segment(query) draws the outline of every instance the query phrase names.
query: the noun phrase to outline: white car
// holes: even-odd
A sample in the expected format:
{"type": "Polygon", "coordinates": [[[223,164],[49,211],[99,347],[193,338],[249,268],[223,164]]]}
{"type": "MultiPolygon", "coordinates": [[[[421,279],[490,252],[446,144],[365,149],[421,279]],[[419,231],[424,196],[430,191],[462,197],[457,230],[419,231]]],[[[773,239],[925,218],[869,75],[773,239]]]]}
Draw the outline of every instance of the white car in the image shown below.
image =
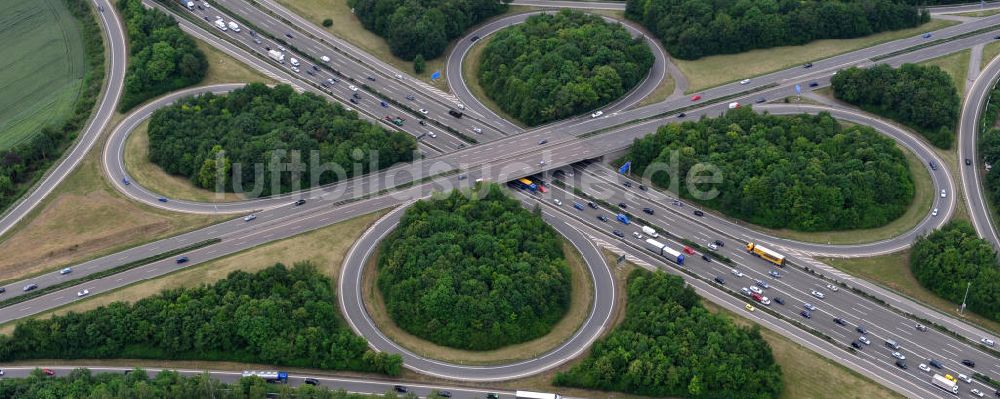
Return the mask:
{"type": "Polygon", "coordinates": [[[945,190],[943,189],[942,189],[940,194],[941,198],[945,198],[947,195],[945,190]]]}
{"type": "Polygon", "coordinates": [[[591,114],[591,116],[592,118],[596,118],[601,116],[603,115],[603,111],[597,111],[591,114]]]}
{"type": "Polygon", "coordinates": [[[251,221],[257,218],[255,214],[251,214],[244,217],[243,220],[249,222],[247,221],[251,221]]]}
{"type": "Polygon", "coordinates": [[[728,104],[728,109],[735,109],[739,107],[740,106],[739,102],[732,102],[728,104]]]}
{"type": "Polygon", "coordinates": [[[972,383],[972,378],[964,374],[959,374],[958,377],[958,379],[970,384],[972,383]]]}
{"type": "Polygon", "coordinates": [[[638,232],[633,232],[633,236],[637,239],[641,239],[644,237],[638,232]]]}
{"type": "Polygon", "coordinates": [[[987,338],[982,338],[980,342],[988,346],[993,347],[995,346],[995,342],[991,339],[987,338]]]}
{"type": "Polygon", "coordinates": [[[321,56],[321,60],[326,63],[329,63],[330,61],[330,57],[323,55],[325,56],[321,56]]]}
{"type": "Polygon", "coordinates": [[[430,131],[428,131],[427,134],[432,138],[436,138],[437,136],[434,132],[430,131]]]}
{"type": "Polygon", "coordinates": [[[741,85],[745,85],[750,83],[752,81],[749,79],[744,79],[739,82],[741,85]]]}
{"type": "Polygon", "coordinates": [[[87,295],[89,294],[89,290],[85,289],[83,290],[78,292],[77,295],[78,297],[82,297],[87,295]]]}
{"type": "Polygon", "coordinates": [[[482,133],[482,129],[478,127],[473,127],[472,129],[475,133],[480,134],[482,133]]]}
{"type": "Polygon", "coordinates": [[[60,272],[61,275],[65,275],[71,273],[72,271],[73,270],[69,267],[62,269],[60,272]]]}
{"type": "Polygon", "coordinates": [[[831,284],[827,284],[826,287],[828,289],[832,291],[832,292],[836,292],[839,290],[837,286],[831,284]]]}
{"type": "Polygon", "coordinates": [[[906,358],[904,355],[897,351],[893,351],[895,352],[892,352],[892,356],[900,360],[905,360],[906,358]]]}
{"type": "Polygon", "coordinates": [[[806,309],[810,311],[816,311],[817,309],[815,306],[810,303],[806,303],[802,306],[806,309]]]}
{"type": "Polygon", "coordinates": [[[552,200],[557,206],[561,206],[562,204],[561,200],[560,200],[556,198],[552,200]]]}
{"type": "Polygon", "coordinates": [[[825,294],[815,290],[812,290],[811,293],[814,297],[821,299],[825,298],[825,294]]]}
{"type": "Polygon", "coordinates": [[[465,110],[465,106],[463,104],[459,103],[458,102],[457,107],[460,109],[465,110]]]}
{"type": "Polygon", "coordinates": [[[969,391],[974,395],[975,395],[979,397],[984,397],[984,393],[978,389],[976,388],[974,388],[969,391]]]}
{"type": "Polygon", "coordinates": [[[755,286],[750,286],[749,289],[754,293],[758,294],[762,294],[763,292],[764,291],[760,288],[754,285],[755,286]]]}
{"type": "Polygon", "coordinates": [[[716,244],[712,243],[711,243],[707,245],[709,249],[714,251],[718,249],[718,246],[716,244]]]}
{"type": "Polygon", "coordinates": [[[925,364],[921,363],[918,367],[919,369],[925,372],[929,372],[931,371],[930,367],[925,364]]]}
{"type": "Polygon", "coordinates": [[[931,216],[937,216],[938,214],[938,208],[934,208],[932,211],[931,216]]]}
{"type": "Polygon", "coordinates": [[[296,58],[292,57],[289,61],[291,65],[296,66],[300,66],[300,62],[296,58]]]}
{"type": "Polygon", "coordinates": [[[352,91],[356,92],[358,91],[358,87],[357,87],[353,85],[349,85],[349,89],[352,91]]]}
{"type": "Polygon", "coordinates": [[[395,74],[395,78],[398,80],[402,80],[402,78],[403,78],[401,74],[395,74]]]}
{"type": "Polygon", "coordinates": [[[730,273],[738,277],[743,277],[744,275],[744,274],[736,269],[732,269],[730,273]]]}
{"type": "Polygon", "coordinates": [[[763,298],[762,296],[760,303],[764,305],[768,305],[768,307],[771,303],[771,301],[768,297],[764,296],[763,298]]]}
{"type": "Polygon", "coordinates": [[[0,370],[0,376],[3,376],[4,374],[3,370],[0,370]]]}
{"type": "Polygon", "coordinates": [[[865,336],[860,336],[858,339],[858,340],[866,345],[870,345],[871,343],[871,341],[865,336]]]}
{"type": "Polygon", "coordinates": [[[297,73],[301,72],[299,71],[301,70],[297,67],[294,66],[290,67],[291,70],[297,73]]]}
{"type": "Polygon", "coordinates": [[[429,111],[425,109],[421,108],[420,110],[419,108],[419,112],[423,114],[427,115],[429,111]]]}

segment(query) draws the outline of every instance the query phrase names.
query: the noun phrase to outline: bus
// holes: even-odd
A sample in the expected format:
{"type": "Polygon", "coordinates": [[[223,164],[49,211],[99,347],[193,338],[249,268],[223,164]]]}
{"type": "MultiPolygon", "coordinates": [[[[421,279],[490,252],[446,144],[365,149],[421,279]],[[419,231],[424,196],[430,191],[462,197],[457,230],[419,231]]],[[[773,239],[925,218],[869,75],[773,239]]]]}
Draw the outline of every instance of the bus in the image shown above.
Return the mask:
{"type": "Polygon", "coordinates": [[[521,178],[517,180],[519,182],[530,189],[532,191],[536,191],[538,187],[537,186],[536,184],[529,179],[525,178],[521,178]]]}
{"type": "Polygon", "coordinates": [[[288,379],[288,374],[284,371],[263,371],[247,370],[242,372],[242,377],[252,377],[256,376],[262,379],[268,383],[287,383],[288,379]]]}
{"type": "Polygon", "coordinates": [[[783,267],[785,262],[785,257],[782,255],[774,251],[757,244],[751,242],[746,245],[748,252],[754,255],[762,258],[770,262],[783,267]]]}
{"type": "Polygon", "coordinates": [[[525,391],[516,391],[515,394],[516,399],[561,399],[561,395],[550,393],[544,393],[525,391]]]}

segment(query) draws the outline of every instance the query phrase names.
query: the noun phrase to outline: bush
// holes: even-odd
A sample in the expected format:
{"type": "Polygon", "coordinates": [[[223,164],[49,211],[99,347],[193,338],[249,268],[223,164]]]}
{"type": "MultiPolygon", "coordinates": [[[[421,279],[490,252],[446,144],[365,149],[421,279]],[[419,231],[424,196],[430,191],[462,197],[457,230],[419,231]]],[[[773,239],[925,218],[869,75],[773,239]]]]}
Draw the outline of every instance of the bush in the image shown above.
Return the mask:
{"type": "Polygon", "coordinates": [[[145,101],[162,94],[199,83],[204,78],[208,64],[205,56],[190,37],[183,33],[172,17],[155,8],[145,8],[140,0],[119,0],[117,6],[127,27],[130,54],[119,111],[124,112],[145,101]]]}
{"type": "Polygon", "coordinates": [[[495,15],[505,12],[511,0],[451,0],[447,1],[431,0],[348,0],[348,3],[365,28],[384,38],[387,42],[393,55],[406,60],[413,60],[418,53],[432,59],[440,56],[447,47],[449,41],[462,35],[467,28],[495,15]]]}
{"type": "Polygon", "coordinates": [[[961,303],[966,291],[967,284],[971,283],[972,288],[969,292],[967,302],[968,309],[994,321],[1000,321],[1000,271],[998,267],[996,253],[989,242],[978,237],[973,227],[967,221],[957,220],[948,223],[942,229],[933,231],[928,235],[918,238],[914,243],[910,257],[910,267],[913,274],[921,285],[943,298],[955,303],[961,303]]]}
{"type": "Polygon", "coordinates": [[[416,203],[406,211],[398,227],[384,242],[378,265],[378,286],[384,297],[388,312],[399,326],[410,333],[438,344],[465,349],[486,350],[526,341],[547,334],[555,323],[563,317],[570,302],[570,271],[564,258],[559,237],[541,218],[525,210],[517,200],[507,197],[497,184],[480,187],[475,199],[457,191],[444,198],[416,203]]]}
{"type": "Polygon", "coordinates": [[[637,269],[629,275],[626,315],[621,325],[594,344],[588,357],[567,371],[557,373],[553,385],[605,390],[657,397],[723,398],[778,398],[783,388],[781,369],[774,359],[770,348],[761,336],[757,325],[747,328],[738,326],[723,315],[710,313],[701,304],[693,289],[685,284],[682,277],[637,269]]]}
{"type": "Polygon", "coordinates": [[[253,83],[223,96],[208,94],[183,99],[170,106],[158,109],[149,120],[149,159],[169,173],[185,176],[202,188],[243,192],[251,196],[263,196],[299,190],[378,170],[397,163],[411,161],[416,147],[414,138],[406,133],[388,131],[358,117],[357,113],[312,93],[297,94],[290,86],[281,85],[271,88],[259,83],[253,83]],[[313,155],[317,157],[317,167],[304,167],[294,174],[285,163],[299,157],[303,165],[311,164],[313,155]],[[338,165],[342,171],[324,171],[319,162],[338,165]],[[278,186],[271,187],[272,175],[279,175],[278,186]],[[263,164],[263,170],[256,170],[256,164],[263,164]]]}
{"type": "Polygon", "coordinates": [[[127,358],[230,361],[340,370],[373,371],[396,375],[400,372],[401,359],[398,355],[376,354],[369,349],[365,340],[343,325],[338,313],[331,281],[309,264],[298,264],[291,269],[279,264],[253,274],[237,271],[212,285],[163,291],[157,295],[131,303],[117,302],[81,313],[71,313],[46,319],[30,319],[19,323],[11,336],[0,336],[0,357],[7,360],[26,359],[127,358]]]}
{"type": "Polygon", "coordinates": [[[426,65],[425,66],[425,61],[422,55],[419,54],[414,58],[413,63],[414,72],[417,74],[421,74],[425,71],[426,65]]]}
{"type": "Polygon", "coordinates": [[[958,91],[948,74],[936,66],[925,66],[906,63],[897,70],[886,64],[880,64],[866,69],[853,67],[839,72],[831,81],[836,98],[858,106],[868,111],[891,118],[911,127],[918,131],[937,147],[948,149],[952,145],[960,111],[960,99],[958,91]]]}
{"type": "Polygon", "coordinates": [[[904,156],[891,139],[882,136],[869,127],[855,125],[844,127],[828,114],[787,116],[760,115],[747,107],[728,112],[720,117],[663,126],[654,134],[636,140],[623,160],[631,160],[633,173],[661,187],[671,187],[671,172],[646,175],[650,165],[677,167],[678,187],[681,195],[734,217],[771,228],[786,228],[804,231],[819,231],[870,228],[881,226],[899,217],[906,211],[914,196],[913,181],[904,156]],[[714,185],[697,184],[705,173],[697,173],[700,162],[720,168],[722,182],[714,185]],[[715,189],[719,192],[717,197],[709,199],[695,193],[715,189]]]}
{"type": "Polygon", "coordinates": [[[322,21],[322,26],[327,27],[331,27],[333,24],[333,20],[329,18],[327,18],[322,21]]]}
{"type": "Polygon", "coordinates": [[[488,95],[505,111],[528,125],[536,125],[589,111],[604,106],[625,94],[645,78],[655,59],[644,41],[633,37],[619,24],[608,23],[598,16],[565,10],[555,15],[543,14],[530,16],[524,23],[507,28],[497,33],[484,50],[478,72],[479,80],[488,95]]]}
{"type": "Polygon", "coordinates": [[[625,16],[642,24],[659,38],[672,56],[682,59],[697,59],[709,55],[737,53],[755,49],[804,44],[819,39],[842,39],[866,36],[874,33],[915,27],[930,20],[929,13],[919,11],[916,7],[893,0],[776,0],[756,1],[734,0],[627,0],[625,16]]]}

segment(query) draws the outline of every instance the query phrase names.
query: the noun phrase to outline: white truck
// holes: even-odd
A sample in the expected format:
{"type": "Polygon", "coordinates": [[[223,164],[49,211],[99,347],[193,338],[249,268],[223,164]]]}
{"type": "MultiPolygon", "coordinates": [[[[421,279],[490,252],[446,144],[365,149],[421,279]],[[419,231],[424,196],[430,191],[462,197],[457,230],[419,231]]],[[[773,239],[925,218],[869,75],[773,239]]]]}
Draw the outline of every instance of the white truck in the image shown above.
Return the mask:
{"type": "Polygon", "coordinates": [[[195,7],[195,5],[193,1],[187,1],[185,5],[186,5],[187,9],[193,11],[195,7]]]}
{"type": "Polygon", "coordinates": [[[284,64],[284,55],[282,52],[275,50],[269,50],[268,52],[268,56],[274,60],[282,64],[284,64]]]}
{"type": "Polygon", "coordinates": [[[298,66],[300,66],[300,62],[295,58],[294,57],[290,58],[290,64],[297,67],[298,66]]]}
{"type": "Polygon", "coordinates": [[[240,28],[235,22],[231,21],[229,23],[228,21],[228,26],[233,32],[237,32],[237,33],[241,31],[240,28]]]}
{"type": "Polygon", "coordinates": [[[946,378],[936,373],[931,380],[932,384],[953,394],[958,395],[958,387],[956,382],[952,380],[946,378]]]}
{"type": "Polygon", "coordinates": [[[650,237],[654,238],[658,238],[658,234],[655,229],[652,228],[648,226],[643,226],[641,231],[650,237]]]}
{"type": "Polygon", "coordinates": [[[221,30],[223,31],[227,31],[228,30],[226,25],[223,19],[220,18],[220,19],[215,20],[214,24],[221,30]]]}

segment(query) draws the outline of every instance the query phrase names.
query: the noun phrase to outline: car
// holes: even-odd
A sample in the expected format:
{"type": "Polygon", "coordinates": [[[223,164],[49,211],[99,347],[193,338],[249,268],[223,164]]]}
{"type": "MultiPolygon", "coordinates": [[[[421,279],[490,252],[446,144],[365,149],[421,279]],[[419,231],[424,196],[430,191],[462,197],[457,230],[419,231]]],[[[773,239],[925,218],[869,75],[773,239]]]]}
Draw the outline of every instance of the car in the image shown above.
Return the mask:
{"type": "Polygon", "coordinates": [[[423,120],[419,120],[418,123],[419,125],[424,126],[426,125],[426,122],[423,120]]]}
{"type": "Polygon", "coordinates": [[[359,104],[359,101],[355,98],[350,98],[350,102],[354,104],[359,104]]]}
{"type": "Polygon", "coordinates": [[[718,246],[713,243],[708,244],[708,246],[709,249],[714,251],[718,249],[718,246]]]}
{"type": "Polygon", "coordinates": [[[649,189],[644,185],[640,184],[639,187],[640,190],[642,191],[646,191],[649,189]]]}
{"type": "Polygon", "coordinates": [[[420,110],[419,108],[419,112],[425,115],[427,115],[429,111],[425,109],[421,108],[420,110]]]}
{"type": "Polygon", "coordinates": [[[819,83],[814,81],[809,83],[809,87],[818,87],[819,83]]]}
{"type": "Polygon", "coordinates": [[[164,197],[159,197],[158,200],[159,202],[163,202],[164,203],[168,202],[168,199],[164,197]]]}
{"type": "Polygon", "coordinates": [[[845,321],[839,318],[834,318],[833,320],[836,324],[841,325],[845,325],[845,321]]]}
{"type": "Polygon", "coordinates": [[[814,297],[821,299],[825,298],[825,294],[822,293],[815,290],[812,290],[811,293],[814,297]]]}
{"type": "Polygon", "coordinates": [[[697,101],[701,99],[703,97],[700,95],[694,95],[691,97],[691,101],[697,101]]]}
{"type": "Polygon", "coordinates": [[[754,306],[750,304],[746,304],[745,307],[746,310],[753,312],[755,309],[755,307],[754,306]]]}
{"type": "Polygon", "coordinates": [[[603,222],[608,222],[608,218],[602,215],[598,215],[597,218],[599,220],[603,222]]]}
{"type": "Polygon", "coordinates": [[[0,287],[0,293],[5,293],[6,291],[5,287],[0,287]]]}
{"type": "Polygon", "coordinates": [[[767,273],[774,278],[780,278],[781,276],[781,274],[776,270],[772,269],[767,273]]]}
{"type": "Polygon", "coordinates": [[[647,214],[652,215],[654,214],[654,210],[650,208],[646,207],[648,208],[643,208],[643,212],[647,214]]]}
{"type": "Polygon", "coordinates": [[[553,201],[557,206],[561,206],[562,204],[561,200],[557,199],[559,198],[554,198],[553,201]]]}
{"type": "Polygon", "coordinates": [[[400,80],[402,80],[403,76],[400,74],[396,74],[394,75],[395,79],[400,80]]]}
{"type": "Polygon", "coordinates": [[[620,208],[625,209],[627,208],[627,204],[623,203],[625,202],[620,202],[618,205],[620,208]]]}
{"type": "Polygon", "coordinates": [[[588,206],[593,209],[598,209],[598,206],[593,202],[588,202],[588,206]]]}
{"type": "Polygon", "coordinates": [[[934,208],[931,213],[931,216],[937,216],[938,214],[938,208],[934,208]]]}
{"type": "Polygon", "coordinates": [[[720,276],[716,276],[713,280],[719,284],[723,285],[725,284],[725,280],[724,278],[720,276]]]}
{"type": "Polygon", "coordinates": [[[185,263],[189,261],[189,258],[186,256],[182,256],[177,258],[176,257],[175,261],[177,264],[181,264],[185,263]]]}
{"type": "Polygon", "coordinates": [[[857,341],[852,341],[851,346],[857,349],[862,349],[862,344],[857,341]]]}
{"type": "Polygon", "coordinates": [[[858,339],[858,341],[863,343],[866,345],[870,345],[871,343],[871,341],[865,336],[860,336],[858,339]]]}
{"type": "Polygon", "coordinates": [[[946,373],[945,378],[953,382],[957,382],[957,379],[949,374],[947,374],[946,373]]]}
{"type": "Polygon", "coordinates": [[[783,305],[785,304],[785,303],[784,299],[780,297],[776,297],[772,299],[777,303],[783,305]]]}
{"type": "Polygon", "coordinates": [[[369,75],[368,77],[367,75],[367,80],[372,81],[376,81],[376,78],[373,76],[369,75]]]}
{"type": "Polygon", "coordinates": [[[619,238],[624,238],[624,234],[619,230],[613,230],[613,234],[616,236],[621,237],[619,238]]]}
{"type": "Polygon", "coordinates": [[[462,109],[460,110],[464,110],[467,108],[463,105],[465,104],[457,103],[457,108],[462,109]]]}
{"type": "Polygon", "coordinates": [[[900,359],[895,362],[895,365],[900,368],[906,370],[904,369],[908,369],[908,367],[905,361],[900,359]]]}
{"type": "Polygon", "coordinates": [[[704,212],[699,210],[695,210],[694,212],[693,210],[693,214],[700,217],[704,216],[704,212]]]}
{"type": "Polygon", "coordinates": [[[486,395],[486,399],[500,399],[498,393],[489,393],[486,395]]]}
{"type": "Polygon", "coordinates": [[[301,72],[299,71],[301,70],[297,67],[294,66],[290,67],[291,70],[297,73],[301,72]]]}
{"type": "Polygon", "coordinates": [[[43,372],[46,376],[54,376],[55,374],[56,373],[52,370],[44,367],[43,372]]]}
{"type": "Polygon", "coordinates": [[[449,398],[453,396],[452,395],[450,391],[438,391],[437,394],[438,396],[443,397],[449,398]]]}
{"type": "Polygon", "coordinates": [[[728,109],[735,109],[740,107],[740,103],[738,102],[732,102],[728,104],[728,109]]]}
{"type": "Polygon", "coordinates": [[[811,313],[808,311],[804,310],[800,312],[800,315],[804,317],[804,318],[811,319],[811,313]]]}
{"type": "Polygon", "coordinates": [[[965,160],[965,165],[967,166],[971,166],[972,164],[972,163],[971,159],[967,158],[965,160]]]}
{"type": "Polygon", "coordinates": [[[627,188],[631,188],[632,186],[631,182],[627,181],[625,181],[624,183],[623,181],[623,186],[627,188]]]}
{"type": "Polygon", "coordinates": [[[78,297],[82,297],[87,295],[90,293],[89,290],[85,289],[84,290],[78,291],[77,295],[78,297]]]}
{"type": "Polygon", "coordinates": [[[810,68],[814,65],[811,62],[804,64],[803,68],[810,68]]]}
{"type": "Polygon", "coordinates": [[[432,138],[437,138],[437,134],[432,131],[428,131],[427,134],[429,136],[432,138]]]}
{"type": "Polygon", "coordinates": [[[942,189],[940,193],[940,196],[941,198],[945,198],[947,194],[946,195],[946,190],[942,189]]]}
{"type": "Polygon", "coordinates": [[[480,39],[480,36],[476,35],[474,37],[473,35],[470,39],[471,42],[474,42],[480,39]]]}
{"type": "Polygon", "coordinates": [[[332,85],[340,81],[335,78],[328,78],[327,81],[330,85],[332,85]]]}
{"type": "Polygon", "coordinates": [[[724,247],[725,245],[725,243],[721,240],[716,240],[712,242],[719,247],[724,247]]]}
{"type": "Polygon", "coordinates": [[[915,327],[918,331],[927,331],[927,327],[924,325],[920,324],[916,324],[915,327]]]}
{"type": "Polygon", "coordinates": [[[262,44],[262,42],[259,38],[255,37],[252,39],[255,43],[256,44],[262,44]]]}
{"type": "Polygon", "coordinates": [[[746,296],[751,296],[751,293],[747,287],[742,287],[741,289],[741,293],[746,296]]]}
{"type": "Polygon", "coordinates": [[[864,326],[860,325],[859,325],[856,327],[856,331],[861,334],[867,334],[867,332],[864,326]]]}
{"type": "Polygon", "coordinates": [[[736,269],[732,269],[730,273],[738,277],[743,277],[744,275],[743,273],[736,269]]]}
{"type": "Polygon", "coordinates": [[[686,113],[682,112],[680,113],[679,113],[677,117],[680,118],[682,118],[686,117],[686,113]]]}
{"type": "Polygon", "coordinates": [[[285,36],[289,38],[294,38],[294,36],[290,33],[285,33],[285,36]]]}
{"type": "Polygon", "coordinates": [[[128,178],[127,177],[122,179],[122,183],[127,186],[130,185],[130,182],[128,178]]]}
{"type": "Polygon", "coordinates": [[[750,286],[749,289],[754,293],[758,294],[762,294],[763,292],[763,291],[760,287],[754,286],[750,286]]]}
{"type": "Polygon", "coordinates": [[[978,389],[976,388],[972,388],[970,391],[970,393],[979,397],[984,397],[984,393],[978,389]]]}
{"type": "Polygon", "coordinates": [[[765,281],[760,280],[756,280],[755,282],[757,286],[758,286],[764,289],[768,289],[769,287],[768,283],[765,281]]]}
{"type": "Polygon", "coordinates": [[[304,378],[303,382],[308,385],[312,385],[314,386],[319,385],[319,381],[315,378],[314,378],[306,377],[308,378],[304,378]]]}
{"type": "Polygon", "coordinates": [[[352,91],[357,92],[359,88],[354,85],[349,85],[349,89],[352,91]]]}
{"type": "Polygon", "coordinates": [[[549,142],[548,141],[547,139],[543,139],[541,140],[540,140],[538,144],[541,145],[543,145],[549,142]]]}
{"type": "Polygon", "coordinates": [[[837,292],[839,289],[836,285],[831,284],[827,284],[826,287],[828,289],[833,292],[837,292]]]}
{"type": "Polygon", "coordinates": [[[545,161],[544,160],[540,160],[539,162],[539,166],[543,166],[545,165],[545,161]]]}
{"type": "Polygon", "coordinates": [[[766,99],[763,97],[761,97],[757,99],[756,98],[755,103],[762,103],[766,102],[766,99]]]}
{"type": "Polygon", "coordinates": [[[960,362],[964,365],[968,367],[973,368],[975,367],[975,362],[971,360],[967,359],[964,359],[960,362]]]}
{"type": "Polygon", "coordinates": [[[329,63],[331,59],[330,58],[330,57],[324,55],[320,57],[321,61],[326,62],[324,63],[329,63]]]}
{"type": "Polygon", "coordinates": [[[943,367],[941,363],[938,361],[933,359],[929,359],[928,364],[938,369],[940,369],[943,367]]]}
{"type": "Polygon", "coordinates": [[[959,374],[957,378],[960,380],[964,381],[967,383],[971,384],[972,382],[972,378],[964,374],[959,374]]]}
{"type": "Polygon", "coordinates": [[[256,215],[254,214],[249,214],[242,219],[245,221],[251,221],[256,219],[256,215]]]}
{"type": "Polygon", "coordinates": [[[23,291],[26,292],[31,291],[38,288],[38,285],[33,283],[32,283],[23,287],[23,291]]]}
{"type": "Polygon", "coordinates": [[[480,134],[482,134],[482,129],[478,127],[473,127],[472,129],[475,133],[480,134]]]}
{"type": "Polygon", "coordinates": [[[211,20],[208,16],[204,16],[203,19],[206,21],[211,21],[211,20]]]}
{"type": "Polygon", "coordinates": [[[982,338],[980,342],[988,346],[993,347],[995,346],[995,342],[991,339],[987,338],[982,338]]]}
{"type": "Polygon", "coordinates": [[[405,97],[407,100],[414,101],[415,101],[415,97],[412,95],[408,95],[405,97]]]}
{"type": "Polygon", "coordinates": [[[711,262],[711,258],[706,255],[708,254],[702,254],[701,257],[703,261],[707,262],[711,262]]]}
{"type": "Polygon", "coordinates": [[[407,388],[405,386],[399,385],[394,385],[394,391],[400,393],[404,393],[408,392],[407,388]]]}
{"type": "Polygon", "coordinates": [[[813,305],[810,303],[804,303],[803,306],[804,308],[809,310],[811,311],[815,311],[817,308],[813,305]]]}
{"type": "Polygon", "coordinates": [[[925,39],[928,39],[932,37],[932,33],[926,33],[923,35],[921,36],[925,39]]]}
{"type": "Polygon", "coordinates": [[[600,110],[591,114],[591,118],[597,118],[603,115],[603,111],[600,111],[600,110]]]}
{"type": "Polygon", "coordinates": [[[460,180],[466,180],[468,176],[466,175],[461,175],[457,178],[460,180]]]}
{"type": "Polygon", "coordinates": [[[932,371],[931,370],[930,367],[925,364],[921,363],[918,367],[921,371],[928,372],[932,371]]]}
{"type": "Polygon", "coordinates": [[[60,275],[64,275],[68,274],[72,272],[72,268],[68,267],[61,270],[60,271],[60,275]]]}
{"type": "MultiPolygon", "coordinates": [[[[637,239],[643,239],[643,235],[638,232],[633,232],[633,237],[635,237],[637,239]]],[[[583,209],[581,208],[583,207],[579,208],[577,209],[583,209]]],[[[575,206],[577,205],[579,204],[575,204],[575,206]]]]}
{"type": "Polygon", "coordinates": [[[750,83],[752,81],[749,79],[744,79],[739,82],[741,85],[745,85],[750,83]]]}
{"type": "Polygon", "coordinates": [[[928,164],[931,169],[936,171],[937,169],[937,164],[932,161],[931,160],[928,164]]]}

